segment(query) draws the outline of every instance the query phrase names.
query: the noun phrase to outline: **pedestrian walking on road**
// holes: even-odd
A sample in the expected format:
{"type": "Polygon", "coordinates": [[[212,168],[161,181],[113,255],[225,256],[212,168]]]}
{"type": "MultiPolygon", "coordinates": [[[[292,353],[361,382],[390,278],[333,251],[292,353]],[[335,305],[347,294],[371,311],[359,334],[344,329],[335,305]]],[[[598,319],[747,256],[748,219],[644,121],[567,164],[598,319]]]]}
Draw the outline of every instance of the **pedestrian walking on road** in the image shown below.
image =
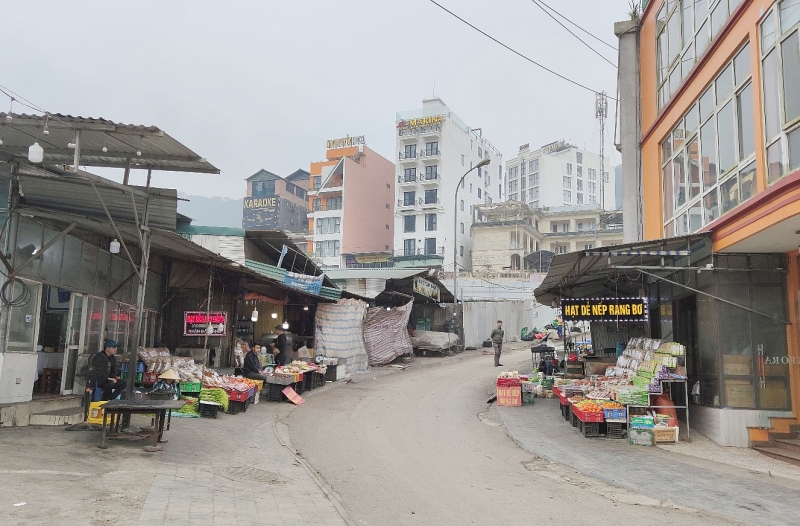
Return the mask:
{"type": "Polygon", "coordinates": [[[495,367],[501,366],[503,365],[499,362],[502,351],[502,347],[504,335],[504,331],[502,328],[502,320],[497,320],[497,327],[492,330],[490,337],[492,341],[494,352],[494,363],[495,367]]]}

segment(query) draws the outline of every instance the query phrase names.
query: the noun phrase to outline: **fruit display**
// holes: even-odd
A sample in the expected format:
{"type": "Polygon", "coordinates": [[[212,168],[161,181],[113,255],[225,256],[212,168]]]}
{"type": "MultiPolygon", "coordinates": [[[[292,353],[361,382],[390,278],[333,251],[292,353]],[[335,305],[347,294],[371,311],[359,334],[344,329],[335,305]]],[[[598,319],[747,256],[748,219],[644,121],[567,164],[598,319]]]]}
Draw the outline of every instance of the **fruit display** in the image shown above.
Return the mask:
{"type": "Polygon", "coordinates": [[[206,370],[203,374],[202,384],[204,388],[219,388],[232,391],[246,392],[257,385],[255,383],[243,377],[227,375],[221,375],[212,370],[206,370]]]}
{"type": "Polygon", "coordinates": [[[588,400],[584,400],[574,404],[574,406],[582,412],[587,413],[602,413],[602,407],[598,404],[594,402],[588,400]]]}
{"type": "Polygon", "coordinates": [[[519,374],[518,371],[503,371],[496,377],[499,378],[519,378],[519,374]]]}
{"type": "Polygon", "coordinates": [[[618,402],[614,401],[604,401],[600,403],[600,404],[603,409],[623,409],[624,407],[623,405],[618,402]]]}

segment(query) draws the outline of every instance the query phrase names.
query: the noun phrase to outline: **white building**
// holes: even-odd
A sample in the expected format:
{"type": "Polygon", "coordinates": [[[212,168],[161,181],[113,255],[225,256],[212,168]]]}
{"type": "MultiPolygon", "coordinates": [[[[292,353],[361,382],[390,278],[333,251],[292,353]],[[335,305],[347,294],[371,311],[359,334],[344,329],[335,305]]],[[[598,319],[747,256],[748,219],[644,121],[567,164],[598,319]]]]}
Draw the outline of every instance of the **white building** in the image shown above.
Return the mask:
{"type": "Polygon", "coordinates": [[[397,176],[394,239],[395,261],[418,254],[441,256],[443,268],[448,272],[453,270],[454,226],[457,230],[457,261],[460,268],[469,270],[472,244],[471,230],[473,205],[501,201],[504,196],[502,154],[482,136],[482,130],[470,128],[438,98],[423,100],[422,108],[397,113],[397,176]],[[455,201],[456,186],[464,173],[488,157],[490,165],[471,171],[465,179],[455,201]]]}
{"type": "Polygon", "coordinates": [[[516,200],[524,202],[533,208],[599,204],[607,210],[616,210],[620,205],[616,201],[616,177],[608,177],[613,168],[609,157],[605,157],[602,168],[603,178],[600,177],[601,165],[599,154],[580,149],[561,140],[531,151],[527,144],[520,147],[519,155],[506,162],[506,196],[508,200],[516,200]],[[601,187],[603,179],[606,183],[601,187]]]}

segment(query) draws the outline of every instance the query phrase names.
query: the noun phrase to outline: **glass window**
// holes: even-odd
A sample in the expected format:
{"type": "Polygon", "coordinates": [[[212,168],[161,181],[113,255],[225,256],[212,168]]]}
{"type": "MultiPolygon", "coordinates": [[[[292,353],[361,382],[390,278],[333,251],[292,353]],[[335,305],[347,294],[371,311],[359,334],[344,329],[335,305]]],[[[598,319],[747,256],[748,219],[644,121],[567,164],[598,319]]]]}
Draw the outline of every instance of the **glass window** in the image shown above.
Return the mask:
{"type": "MultiPolygon", "coordinates": [[[[695,42],[696,46],[696,55],[699,59],[706,50],[710,42],[710,39],[708,27],[708,22],[706,19],[701,26],[697,34],[695,42]]],[[[706,3],[701,1],[698,3],[706,3]]]]}
{"type": "Polygon", "coordinates": [[[789,158],[789,170],[790,172],[800,168],[800,128],[797,128],[787,135],[788,140],[789,158]]]}
{"type": "Polygon", "coordinates": [[[695,18],[697,20],[705,19],[708,13],[707,6],[707,0],[694,0],[695,18]]]}
{"type": "Polygon", "coordinates": [[[734,59],[733,67],[734,65],[734,72],[735,84],[738,85],[750,76],[750,52],[749,43],[747,43],[734,59]]]}
{"type": "Polygon", "coordinates": [[[688,145],[686,149],[685,156],[688,170],[689,188],[689,199],[691,200],[700,195],[702,189],[699,162],[699,150],[697,137],[694,137],[688,145]]]}
{"type": "Polygon", "coordinates": [[[721,0],[713,10],[711,14],[711,39],[715,38],[726,21],[728,14],[727,10],[728,8],[726,0],[721,0]]]}
{"type": "Polygon", "coordinates": [[[411,191],[409,192],[404,192],[404,196],[403,203],[404,206],[413,206],[415,203],[415,199],[416,199],[415,195],[415,191],[411,191]]]}
{"type": "Polygon", "coordinates": [[[404,242],[404,255],[407,256],[414,255],[415,253],[415,239],[411,238],[413,239],[405,239],[404,242]]]}
{"type": "Polygon", "coordinates": [[[696,232],[702,228],[703,224],[703,214],[700,201],[698,201],[691,205],[688,212],[689,229],[690,233],[696,232]]]}
{"type": "Polygon", "coordinates": [[[737,99],[739,160],[745,159],[754,153],[755,142],[754,129],[754,120],[752,94],[752,83],[750,83],[738,94],[737,99]]]}
{"type": "Polygon", "coordinates": [[[755,178],[756,174],[755,161],[745,167],[740,173],[740,187],[741,201],[743,202],[754,196],[757,190],[755,178]]]}
{"type": "Polygon", "coordinates": [[[733,88],[733,65],[729,64],[716,79],[715,84],[716,98],[718,104],[725,99],[731,92],[733,88]]]}
{"type": "Polygon", "coordinates": [[[438,189],[431,189],[429,190],[425,190],[425,204],[438,204],[438,189]]]}
{"type": "Polygon", "coordinates": [[[21,298],[30,291],[30,300],[23,305],[10,307],[7,348],[10,350],[35,352],[35,345],[36,327],[38,320],[38,311],[41,301],[41,286],[35,283],[17,280],[13,286],[13,299],[21,298]]]}
{"type": "MultiPolygon", "coordinates": [[[[15,268],[19,268],[24,262],[28,261],[31,256],[42,247],[43,226],[27,218],[21,217],[18,224],[16,256],[13,264],[15,268]]],[[[39,279],[40,267],[40,257],[33,260],[20,271],[21,274],[39,279]]]]}
{"type": "Polygon", "coordinates": [[[717,193],[717,189],[716,187],[703,197],[703,205],[706,225],[719,217],[718,200],[717,193]]]}
{"type": "Polygon", "coordinates": [[[798,32],[797,30],[787,38],[781,44],[783,74],[784,100],[784,108],[785,122],[789,122],[800,116],[800,85],[800,54],[798,32]]]}
{"type": "Polygon", "coordinates": [[[770,13],[761,24],[761,45],[762,53],[775,43],[776,34],[775,33],[775,24],[774,15],[771,11],[770,13]]]}
{"type": "Polygon", "coordinates": [[[714,101],[712,88],[708,88],[699,99],[699,108],[701,120],[702,121],[712,114],[715,106],[714,101]]]}
{"type": "Polygon", "coordinates": [[[721,204],[722,208],[721,212],[724,214],[731,210],[739,204],[739,192],[738,179],[734,176],[723,182],[720,185],[721,204]]]}
{"type": "Polygon", "coordinates": [[[436,231],[437,223],[437,214],[425,214],[425,231],[436,231]]]}
{"type": "Polygon", "coordinates": [[[683,16],[683,42],[690,42],[693,40],[694,34],[693,15],[694,13],[693,4],[696,3],[692,0],[682,0],[683,16]]]}
{"type": "Polygon", "coordinates": [[[326,200],[326,208],[328,211],[335,210],[342,210],[342,196],[335,196],[333,197],[328,197],[326,200]]]}
{"type": "Polygon", "coordinates": [[[662,143],[662,162],[666,162],[672,155],[672,144],[671,133],[662,143]]]}
{"type": "Polygon", "coordinates": [[[716,147],[716,130],[715,119],[712,117],[706,124],[702,126],[700,133],[703,174],[703,180],[704,188],[710,188],[716,184],[718,172],[717,170],[716,147]]]}
{"type": "Polygon", "coordinates": [[[425,248],[425,254],[428,255],[436,254],[436,238],[425,238],[424,242],[425,248]]]}
{"type": "Polygon", "coordinates": [[[780,100],[778,74],[777,51],[773,49],[763,60],[762,69],[764,92],[764,108],[766,132],[766,138],[769,140],[776,136],[780,131],[781,127],[780,110],[780,100]]]}
{"type": "Polygon", "coordinates": [[[437,164],[432,166],[426,166],[425,169],[426,173],[425,174],[425,179],[428,180],[433,180],[438,179],[438,168],[437,164]]]}
{"type": "MultiPolygon", "coordinates": [[[[62,268],[61,283],[66,284],[76,284],[80,283],[80,277],[82,250],[82,242],[74,237],[66,236],[64,248],[64,258],[62,268]]],[[[92,280],[92,290],[94,287],[94,280],[92,280]]]]}
{"type": "Polygon", "coordinates": [[[673,163],[673,170],[674,192],[676,199],[675,205],[676,209],[682,207],[686,202],[686,179],[684,167],[684,161],[682,153],[675,156],[673,163]]]}
{"type": "Polygon", "coordinates": [[[772,184],[782,177],[784,171],[782,153],[782,143],[780,139],[767,148],[767,180],[768,184],[772,184]]]}
{"type": "Polygon", "coordinates": [[[794,26],[800,19],[800,0],[784,0],[780,2],[780,9],[781,29],[782,33],[786,32],[794,26]]]}
{"type": "Polygon", "coordinates": [[[699,115],[698,104],[694,104],[686,115],[684,128],[685,127],[687,134],[691,135],[697,130],[699,119],[699,115]]]}
{"type": "Polygon", "coordinates": [[[669,48],[668,57],[668,64],[671,64],[674,59],[679,55],[682,48],[681,27],[681,23],[680,10],[673,11],[667,22],[668,44],[669,48]]]}
{"type": "Polygon", "coordinates": [[[719,166],[719,174],[723,174],[736,164],[735,131],[733,102],[731,101],[720,110],[717,115],[717,119],[719,166]]]}
{"type": "Polygon", "coordinates": [[[404,217],[404,232],[408,233],[415,232],[416,228],[416,215],[408,215],[404,217]]]}

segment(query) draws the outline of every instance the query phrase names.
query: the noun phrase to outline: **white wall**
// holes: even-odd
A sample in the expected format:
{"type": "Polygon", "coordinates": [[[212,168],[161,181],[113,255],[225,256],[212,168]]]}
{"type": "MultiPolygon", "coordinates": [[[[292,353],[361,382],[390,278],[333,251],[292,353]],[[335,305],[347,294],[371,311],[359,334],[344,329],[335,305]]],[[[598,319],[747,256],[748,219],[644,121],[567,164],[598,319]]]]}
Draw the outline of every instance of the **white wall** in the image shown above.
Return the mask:
{"type": "Polygon", "coordinates": [[[552,309],[539,305],[536,309],[532,308],[530,300],[508,300],[504,301],[494,301],[464,302],[464,332],[465,346],[480,347],[489,336],[496,325],[497,320],[502,320],[507,342],[519,341],[522,327],[528,327],[529,331],[535,327],[542,328],[553,320],[552,309]]]}

